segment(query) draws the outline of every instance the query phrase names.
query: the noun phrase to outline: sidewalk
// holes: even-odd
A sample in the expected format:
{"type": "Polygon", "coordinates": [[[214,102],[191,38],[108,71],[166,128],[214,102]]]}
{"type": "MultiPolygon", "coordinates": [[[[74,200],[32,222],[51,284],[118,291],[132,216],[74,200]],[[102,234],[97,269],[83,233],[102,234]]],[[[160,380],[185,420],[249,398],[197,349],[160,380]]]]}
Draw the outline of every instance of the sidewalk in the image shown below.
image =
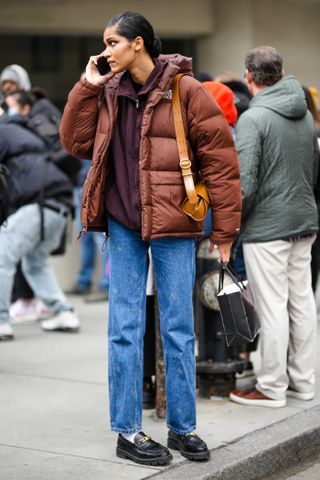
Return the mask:
{"type": "MultiPolygon", "coordinates": [[[[244,407],[222,399],[198,399],[198,432],[207,442],[210,449],[215,449],[210,462],[197,464],[187,461],[177,453],[173,452],[174,460],[170,467],[143,467],[115,456],[116,435],[109,431],[108,416],[106,338],[107,328],[106,305],[102,303],[86,304],[80,299],[72,298],[83,323],[80,334],[52,333],[42,332],[39,324],[14,325],[16,339],[12,342],[0,342],[0,480],[89,480],[124,479],[137,480],[155,476],[164,480],[178,478],[226,478],[238,480],[246,477],[236,473],[227,477],[215,475],[212,470],[220,468],[220,474],[226,462],[232,463],[234,469],[244,455],[252,456],[254,449],[260,454],[288,432],[289,437],[298,427],[303,439],[303,433],[315,426],[320,418],[320,387],[318,381],[316,398],[310,403],[288,398],[287,408],[273,409],[257,407],[244,407]]],[[[153,410],[144,412],[144,431],[161,443],[166,444],[167,430],[164,421],[157,419],[153,410]]],[[[318,380],[320,372],[320,361],[318,357],[318,380]]]]}

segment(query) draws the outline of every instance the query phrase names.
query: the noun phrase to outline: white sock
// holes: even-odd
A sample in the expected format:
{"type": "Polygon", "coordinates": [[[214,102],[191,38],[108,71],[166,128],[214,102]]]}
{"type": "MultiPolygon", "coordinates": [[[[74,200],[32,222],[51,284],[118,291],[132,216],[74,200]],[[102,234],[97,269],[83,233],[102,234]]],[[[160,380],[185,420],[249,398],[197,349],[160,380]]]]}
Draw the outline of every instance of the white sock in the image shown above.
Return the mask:
{"type": "Polygon", "coordinates": [[[134,439],[137,433],[138,433],[140,432],[136,432],[132,433],[121,433],[121,436],[127,440],[132,443],[134,443],[134,439]]]}

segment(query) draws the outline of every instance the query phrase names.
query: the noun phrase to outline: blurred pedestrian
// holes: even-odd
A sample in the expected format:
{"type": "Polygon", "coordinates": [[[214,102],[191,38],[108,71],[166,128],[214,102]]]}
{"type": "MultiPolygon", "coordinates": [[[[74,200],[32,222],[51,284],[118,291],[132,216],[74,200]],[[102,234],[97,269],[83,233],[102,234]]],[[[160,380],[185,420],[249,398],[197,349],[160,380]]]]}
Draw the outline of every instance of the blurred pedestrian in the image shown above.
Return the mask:
{"type": "MultiPolygon", "coordinates": [[[[10,308],[10,318],[17,322],[24,321],[36,321],[39,317],[39,312],[46,310],[39,300],[37,303],[34,298],[34,294],[24,277],[21,268],[21,262],[18,263],[12,293],[12,301],[13,303],[10,308]]],[[[5,98],[5,95],[21,90],[29,91],[31,88],[31,81],[28,73],[22,66],[15,64],[6,66],[1,72],[0,77],[0,85],[1,93],[5,98]]],[[[2,105],[5,109],[3,113],[8,109],[3,97],[2,101],[2,105]]]]}
{"type": "Polygon", "coordinates": [[[9,307],[14,276],[18,262],[22,259],[22,270],[32,289],[51,311],[51,318],[42,322],[42,329],[47,330],[79,330],[79,320],[64,296],[52,269],[48,264],[48,256],[59,246],[66,222],[73,205],[73,188],[69,179],[54,163],[47,160],[47,147],[43,140],[28,127],[29,114],[34,103],[31,93],[20,91],[7,95],[6,100],[7,111],[11,114],[2,116],[0,123],[0,163],[4,164],[9,171],[8,182],[8,190],[10,213],[0,230],[0,276],[1,280],[0,299],[0,340],[12,339],[14,335],[10,322],[9,307]]]}
{"type": "Polygon", "coordinates": [[[252,96],[249,91],[247,86],[242,79],[232,72],[224,72],[226,73],[219,74],[215,77],[215,81],[220,82],[227,86],[233,91],[234,95],[234,103],[238,113],[238,118],[245,111],[248,109],[251,98],[252,100],[252,96]]]}
{"type": "Polygon", "coordinates": [[[262,325],[260,339],[262,362],[255,387],[247,391],[240,390],[230,394],[231,400],[244,405],[263,406],[278,408],[286,406],[286,395],[307,401],[314,397],[315,369],[316,307],[311,285],[311,249],[318,227],[317,208],[313,191],[317,178],[319,156],[313,119],[307,108],[304,93],[298,80],[292,75],[283,77],[283,61],[278,51],[269,45],[250,50],[245,59],[247,85],[253,96],[249,109],[241,115],[236,128],[237,146],[240,162],[243,199],[242,236],[244,244],[244,253],[247,276],[252,289],[257,309],[262,325]]]}
{"type": "Polygon", "coordinates": [[[4,96],[10,93],[12,93],[18,90],[22,90],[29,91],[31,88],[31,84],[29,75],[27,71],[21,66],[16,64],[11,64],[13,65],[9,65],[2,70],[0,76],[0,81],[1,91],[4,96]]]}
{"type": "Polygon", "coordinates": [[[146,285],[148,269],[148,250],[150,245],[158,290],[161,328],[166,368],[168,446],[179,451],[187,458],[197,460],[209,458],[209,452],[205,443],[196,435],[194,326],[192,298],[195,261],[195,237],[201,237],[203,226],[184,214],[180,206],[186,194],[182,179],[172,113],[172,82],[178,72],[189,74],[179,80],[185,122],[188,127],[189,145],[193,147],[192,166],[196,178],[199,170],[206,181],[212,202],[215,206],[215,229],[211,234],[212,244],[217,244],[223,261],[228,261],[232,241],[239,225],[241,207],[238,164],[231,134],[224,117],[207,91],[192,76],[190,59],[177,55],[159,57],[161,44],[149,22],[140,14],[127,12],[113,18],[106,27],[103,37],[106,48],[102,53],[91,57],[86,70],[86,78],[77,83],[69,95],[61,126],[61,138],[65,146],[73,155],[92,159],[92,164],[83,190],[82,213],[83,230],[108,230],[110,237],[109,346],[109,382],[111,429],[118,433],[117,455],[144,464],[166,464],[173,458],[169,451],[142,432],[142,399],[143,339],[145,327],[146,297],[146,285]],[[100,76],[98,68],[106,59],[112,71],[100,76]]]}
{"type": "MultiPolygon", "coordinates": [[[[246,103],[246,99],[249,103],[248,97],[244,93],[244,89],[239,81],[233,80],[227,84],[217,81],[207,81],[203,82],[203,86],[209,91],[223,112],[229,125],[234,140],[236,140],[236,124],[239,115],[245,111],[246,103]],[[227,85],[232,84],[233,89],[235,87],[235,92],[227,85]]],[[[246,274],[243,253],[243,246],[240,232],[236,237],[232,245],[231,250],[230,266],[235,270],[241,280],[246,280],[246,274]]],[[[257,350],[258,335],[254,342],[246,345],[238,346],[237,350],[240,358],[246,361],[243,372],[236,372],[236,378],[243,378],[254,375],[254,369],[252,361],[250,359],[250,352],[257,350]]],[[[207,237],[212,229],[210,209],[205,220],[205,234],[207,237]]],[[[220,76],[225,80],[231,77],[220,76]]],[[[243,84],[246,89],[248,88],[243,84]]]]}
{"type": "MultiPolygon", "coordinates": [[[[108,256],[108,246],[106,236],[101,232],[89,232],[80,238],[80,269],[77,276],[75,286],[66,293],[73,295],[83,295],[86,301],[104,301],[108,299],[109,282],[105,273],[108,256]],[[94,272],[98,262],[101,270],[97,291],[92,291],[94,272]]],[[[79,233],[81,229],[81,221],[80,217],[82,193],[82,188],[90,167],[90,160],[82,160],[82,167],[78,178],[77,185],[75,190],[76,194],[76,225],[79,233]]]]}
{"type": "MultiPolygon", "coordinates": [[[[315,293],[318,280],[320,260],[320,236],[318,230],[317,236],[312,246],[311,255],[312,288],[315,293]]],[[[308,87],[302,86],[304,92],[308,110],[309,110],[313,117],[316,131],[318,139],[318,144],[320,148],[320,132],[319,128],[320,124],[320,115],[318,111],[313,97],[308,87]]],[[[318,223],[320,220],[320,172],[318,172],[318,179],[317,184],[315,188],[315,195],[317,203],[318,213],[318,223]]]]}
{"type": "MultiPolygon", "coordinates": [[[[32,91],[34,102],[28,115],[34,117],[45,117],[57,123],[60,121],[61,113],[53,103],[47,98],[46,93],[41,87],[32,87],[29,75],[25,68],[16,64],[5,66],[0,75],[0,81],[1,91],[4,96],[3,106],[10,116],[13,110],[8,109],[5,99],[7,94],[11,94],[20,90],[28,91],[32,91]]],[[[32,321],[41,320],[50,316],[50,311],[40,299],[34,297],[34,294],[23,274],[20,261],[17,266],[12,293],[10,312],[10,316],[12,323],[19,323],[27,321],[32,321]]],[[[71,173],[70,178],[74,181],[76,174],[71,173]]]]}

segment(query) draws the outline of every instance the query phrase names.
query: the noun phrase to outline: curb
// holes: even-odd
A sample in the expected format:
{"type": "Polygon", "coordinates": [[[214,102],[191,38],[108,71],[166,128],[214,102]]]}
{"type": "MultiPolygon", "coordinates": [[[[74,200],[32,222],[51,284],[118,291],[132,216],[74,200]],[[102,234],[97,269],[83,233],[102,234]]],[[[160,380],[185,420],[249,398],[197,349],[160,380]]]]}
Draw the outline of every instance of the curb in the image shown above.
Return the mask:
{"type": "Polygon", "coordinates": [[[320,452],[320,405],[293,415],[287,418],[237,439],[227,445],[212,450],[210,460],[206,463],[185,461],[162,472],[152,475],[148,478],[163,480],[181,480],[181,478],[192,478],[192,480],[258,480],[282,471],[313,458],[320,452]]]}

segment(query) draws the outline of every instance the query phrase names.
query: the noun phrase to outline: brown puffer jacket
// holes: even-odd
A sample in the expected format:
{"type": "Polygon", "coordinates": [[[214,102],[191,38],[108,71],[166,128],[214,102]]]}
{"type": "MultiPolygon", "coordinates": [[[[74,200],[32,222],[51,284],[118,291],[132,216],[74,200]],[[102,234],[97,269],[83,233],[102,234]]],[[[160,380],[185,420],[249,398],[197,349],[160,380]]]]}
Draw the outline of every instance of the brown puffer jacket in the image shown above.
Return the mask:
{"type": "MultiPolygon", "coordinates": [[[[171,87],[174,76],[178,73],[191,73],[191,60],[179,55],[167,56],[163,55],[159,57],[166,65],[157,86],[149,95],[144,112],[141,130],[140,153],[140,179],[142,222],[142,237],[145,241],[163,236],[178,237],[202,237],[204,224],[193,221],[182,212],[181,204],[186,195],[180,168],[172,112],[171,87]]],[[[238,161],[229,127],[223,114],[210,94],[191,76],[183,76],[179,84],[185,128],[188,137],[190,158],[196,182],[200,172],[207,186],[212,207],[213,222],[214,228],[210,238],[214,244],[226,243],[233,240],[240,226],[241,206],[240,180],[238,161]]],[[[117,89],[120,75],[115,76],[102,86],[96,86],[83,79],[76,84],[70,93],[64,112],[60,129],[61,142],[73,156],[87,159],[92,157],[92,163],[83,190],[81,219],[84,231],[90,230],[107,231],[107,215],[105,209],[105,193],[109,167],[108,155],[113,128],[117,115],[117,89]]]]}

